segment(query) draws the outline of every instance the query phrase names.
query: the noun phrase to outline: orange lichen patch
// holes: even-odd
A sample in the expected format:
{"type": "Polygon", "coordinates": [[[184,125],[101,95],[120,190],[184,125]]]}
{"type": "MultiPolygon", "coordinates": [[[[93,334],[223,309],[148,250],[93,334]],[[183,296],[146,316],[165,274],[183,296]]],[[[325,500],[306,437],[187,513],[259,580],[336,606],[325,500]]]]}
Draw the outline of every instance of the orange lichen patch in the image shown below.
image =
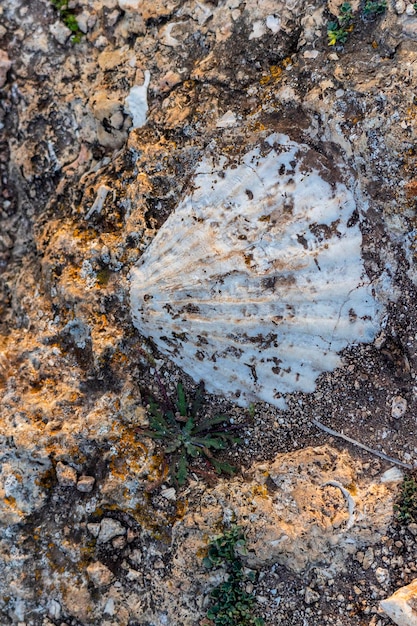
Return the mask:
{"type": "MultiPolygon", "coordinates": [[[[152,504],[150,494],[145,494],[145,500],[133,507],[125,506],[121,503],[115,504],[106,504],[105,506],[99,507],[94,511],[92,517],[98,521],[103,517],[112,512],[122,512],[132,517],[141,528],[148,531],[152,534],[153,538],[169,544],[171,540],[171,530],[173,525],[184,517],[188,509],[188,500],[176,500],[174,511],[166,512],[156,509],[152,504]]],[[[94,540],[91,545],[94,546],[94,540]]]]}
{"type": "Polygon", "coordinates": [[[347,485],[346,484],[346,488],[352,496],[356,495],[357,493],[357,486],[355,483],[351,483],[347,485]]]}
{"type": "Polygon", "coordinates": [[[129,363],[130,361],[126,354],[117,349],[111,357],[111,362],[115,365],[125,365],[129,363]]]}
{"type": "Polygon", "coordinates": [[[267,486],[264,484],[257,484],[259,485],[254,485],[252,488],[252,492],[253,496],[256,496],[264,498],[268,498],[269,496],[267,486]]]}
{"type": "Polygon", "coordinates": [[[16,499],[12,496],[6,496],[5,498],[4,496],[4,501],[9,507],[14,509],[17,508],[16,505],[16,499]]]}
{"type": "Polygon", "coordinates": [[[417,180],[414,180],[409,182],[405,185],[406,195],[408,199],[417,197],[417,180]]]}
{"type": "Polygon", "coordinates": [[[176,505],[176,519],[175,521],[182,519],[185,515],[188,509],[188,501],[186,500],[177,500],[176,505]]]}
{"type": "Polygon", "coordinates": [[[159,487],[166,479],[169,473],[169,469],[168,465],[165,461],[164,457],[157,455],[152,455],[152,463],[148,477],[148,483],[145,488],[145,492],[150,493],[159,487]]]}
{"type": "MultiPolygon", "coordinates": [[[[269,74],[265,76],[260,79],[260,85],[264,86],[278,81],[281,79],[283,71],[282,67],[277,65],[274,65],[269,68],[269,74]]],[[[284,67],[286,67],[285,64],[284,67]]]]}
{"type": "Polygon", "coordinates": [[[112,474],[117,477],[124,478],[130,474],[140,474],[143,470],[149,454],[149,450],[142,442],[137,439],[133,429],[113,424],[110,440],[113,444],[115,453],[110,462],[109,467],[112,474]]]}
{"type": "MultiPolygon", "coordinates": [[[[4,351],[0,351],[0,383],[7,380],[8,376],[8,374],[11,368],[11,364],[9,358],[9,354],[4,351]]],[[[1,349],[1,344],[0,347],[1,349]]]]}

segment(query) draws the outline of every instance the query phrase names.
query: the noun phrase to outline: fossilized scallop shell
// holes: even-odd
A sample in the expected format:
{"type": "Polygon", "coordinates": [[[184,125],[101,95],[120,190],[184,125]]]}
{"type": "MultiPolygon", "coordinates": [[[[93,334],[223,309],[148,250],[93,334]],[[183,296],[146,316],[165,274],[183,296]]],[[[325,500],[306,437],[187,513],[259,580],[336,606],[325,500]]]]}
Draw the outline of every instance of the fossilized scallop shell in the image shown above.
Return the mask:
{"type": "Polygon", "coordinates": [[[383,308],[372,295],[372,286],[365,272],[361,252],[362,239],[354,193],[344,184],[341,169],[304,144],[296,143],[284,135],[275,134],[243,157],[237,165],[227,165],[226,157],[204,159],[197,168],[191,193],[184,198],[162,227],[131,273],[131,304],[134,323],[140,333],[151,338],[157,347],[197,381],[204,380],[208,391],[226,394],[242,405],[257,398],[283,407],[283,394],[298,391],[311,392],[320,373],[333,370],[340,362],[339,352],[349,344],[372,341],[379,326],[383,308]]]}

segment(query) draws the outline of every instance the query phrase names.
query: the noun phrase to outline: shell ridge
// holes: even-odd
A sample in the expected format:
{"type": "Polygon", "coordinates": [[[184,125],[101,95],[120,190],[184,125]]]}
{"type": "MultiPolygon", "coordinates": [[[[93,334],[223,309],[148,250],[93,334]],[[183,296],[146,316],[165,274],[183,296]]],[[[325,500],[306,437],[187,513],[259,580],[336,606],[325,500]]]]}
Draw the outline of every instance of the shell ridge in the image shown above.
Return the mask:
{"type": "Polygon", "coordinates": [[[194,186],[163,225],[130,274],[132,318],[139,332],[151,337],[156,346],[196,380],[204,379],[208,392],[225,392],[241,405],[250,399],[261,399],[282,408],[284,394],[298,391],[311,392],[319,375],[341,365],[340,353],[347,345],[372,341],[379,327],[384,308],[371,293],[373,284],[366,274],[362,257],[361,204],[357,184],[344,162],[330,161],[307,146],[275,132],[232,164],[224,155],[203,158],[195,171],[194,186]]]}

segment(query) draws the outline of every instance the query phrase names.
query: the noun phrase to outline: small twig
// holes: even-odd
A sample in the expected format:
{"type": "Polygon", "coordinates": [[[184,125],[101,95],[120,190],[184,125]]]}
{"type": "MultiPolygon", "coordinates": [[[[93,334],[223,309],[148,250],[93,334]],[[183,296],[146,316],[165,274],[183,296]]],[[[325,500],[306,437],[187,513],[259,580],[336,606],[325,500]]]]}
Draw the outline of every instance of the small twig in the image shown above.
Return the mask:
{"type": "Polygon", "coordinates": [[[332,436],[340,438],[369,453],[377,456],[388,462],[395,464],[410,470],[413,469],[413,466],[409,464],[393,458],[377,450],[375,450],[343,434],[333,430],[324,425],[316,420],[311,420],[312,424],[321,430],[332,436]]]}

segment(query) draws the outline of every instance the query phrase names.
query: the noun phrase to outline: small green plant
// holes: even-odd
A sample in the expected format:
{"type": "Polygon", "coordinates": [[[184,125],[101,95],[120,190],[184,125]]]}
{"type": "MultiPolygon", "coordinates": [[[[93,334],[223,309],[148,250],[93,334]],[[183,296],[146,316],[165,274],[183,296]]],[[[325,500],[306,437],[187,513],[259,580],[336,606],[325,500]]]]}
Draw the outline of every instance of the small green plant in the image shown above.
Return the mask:
{"type": "Polygon", "coordinates": [[[71,40],[74,43],[79,43],[81,40],[82,34],[75,16],[71,9],[69,9],[69,0],[50,0],[52,5],[57,9],[63,22],[68,29],[73,33],[71,40]]]}
{"type": "Polygon", "coordinates": [[[345,44],[349,34],[353,29],[353,14],[351,4],[348,2],[344,2],[339,8],[340,12],[336,21],[329,22],[327,26],[328,44],[332,46],[338,43],[345,44]]]}
{"type": "Polygon", "coordinates": [[[165,395],[165,407],[161,408],[154,400],[149,400],[149,428],[141,430],[140,433],[162,443],[165,454],[169,457],[171,475],[179,485],[183,485],[186,481],[190,459],[203,456],[217,473],[225,473],[232,474],[237,470],[228,463],[220,461],[214,458],[213,451],[225,449],[231,443],[239,443],[241,439],[228,430],[228,418],[224,416],[202,419],[197,424],[197,415],[202,404],[203,388],[200,384],[193,399],[189,404],[182,383],[177,384],[177,397],[174,406],[165,395]]]}
{"type": "Polygon", "coordinates": [[[264,626],[264,619],[253,616],[252,611],[256,598],[245,590],[246,582],[255,580],[255,572],[246,573],[241,557],[247,554],[245,534],[239,525],[233,525],[222,534],[217,536],[209,543],[207,555],[203,560],[203,565],[209,569],[222,567],[228,572],[228,579],[212,590],[210,596],[215,602],[208,610],[207,617],[216,626],[264,626]]]}
{"type": "Polygon", "coordinates": [[[374,1],[370,0],[366,0],[363,11],[364,16],[367,17],[373,18],[376,16],[381,15],[385,12],[387,8],[387,4],[386,0],[374,1]]]}
{"type": "MultiPolygon", "coordinates": [[[[328,44],[331,46],[338,44],[345,44],[348,38],[348,35],[353,31],[354,25],[354,16],[350,2],[344,2],[339,8],[339,14],[337,18],[327,24],[327,28],[328,44]]],[[[363,19],[373,19],[385,13],[387,6],[387,0],[365,0],[361,13],[363,19]]]]}
{"type": "Polygon", "coordinates": [[[394,506],[399,521],[404,524],[415,523],[417,522],[417,484],[415,476],[408,475],[404,477],[398,502],[394,506]]]}

